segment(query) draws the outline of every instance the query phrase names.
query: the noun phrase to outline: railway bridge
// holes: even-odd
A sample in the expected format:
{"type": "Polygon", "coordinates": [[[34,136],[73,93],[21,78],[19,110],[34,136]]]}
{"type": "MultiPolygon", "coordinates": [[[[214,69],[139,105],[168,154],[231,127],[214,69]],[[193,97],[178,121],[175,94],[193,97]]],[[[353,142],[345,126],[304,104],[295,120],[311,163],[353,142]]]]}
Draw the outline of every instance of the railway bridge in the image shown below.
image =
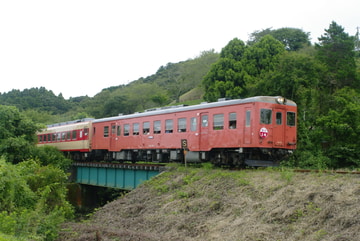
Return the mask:
{"type": "Polygon", "coordinates": [[[77,184],[82,184],[103,187],[115,188],[127,190],[131,190],[135,188],[144,181],[148,180],[152,177],[157,175],[164,170],[164,165],[140,164],[109,163],[77,162],[73,164],[74,171],[73,174],[73,178],[77,184]]]}

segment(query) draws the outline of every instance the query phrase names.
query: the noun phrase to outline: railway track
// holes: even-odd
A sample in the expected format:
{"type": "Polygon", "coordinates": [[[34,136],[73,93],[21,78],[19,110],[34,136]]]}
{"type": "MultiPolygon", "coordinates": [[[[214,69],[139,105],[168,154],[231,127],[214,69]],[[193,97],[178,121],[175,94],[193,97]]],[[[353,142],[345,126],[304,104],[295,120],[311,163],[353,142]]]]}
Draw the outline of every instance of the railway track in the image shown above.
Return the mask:
{"type": "Polygon", "coordinates": [[[336,170],[318,170],[302,169],[295,169],[292,171],[296,172],[305,173],[326,173],[343,174],[360,174],[360,171],[352,171],[336,170]]]}
{"type": "Polygon", "coordinates": [[[144,170],[162,170],[166,167],[165,166],[164,164],[141,163],[118,163],[98,162],[75,162],[74,161],[73,166],[88,167],[93,167],[112,168],[125,169],[144,170]]]}
{"type": "MultiPolygon", "coordinates": [[[[98,162],[75,162],[74,161],[73,166],[93,167],[116,168],[127,169],[131,169],[138,170],[136,169],[149,170],[161,170],[161,171],[165,170],[166,164],[152,163],[120,163],[98,162]]],[[[356,171],[336,170],[326,170],[306,169],[294,169],[291,171],[299,173],[319,173],[340,174],[355,174],[359,175],[360,171],[356,171]]],[[[250,170],[246,168],[228,168],[231,170],[239,170],[237,171],[246,170],[250,170]]]]}

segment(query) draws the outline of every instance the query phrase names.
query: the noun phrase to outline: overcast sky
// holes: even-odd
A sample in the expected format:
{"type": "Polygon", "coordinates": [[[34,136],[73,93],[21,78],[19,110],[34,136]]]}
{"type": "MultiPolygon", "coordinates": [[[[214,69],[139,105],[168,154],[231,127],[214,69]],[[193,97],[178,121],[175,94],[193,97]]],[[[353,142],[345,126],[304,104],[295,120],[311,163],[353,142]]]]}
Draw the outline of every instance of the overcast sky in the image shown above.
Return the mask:
{"type": "Polygon", "coordinates": [[[303,0],[299,1],[283,0],[260,0],[256,1],[224,0],[133,0],[129,1],[115,0],[94,1],[90,0],[0,0],[0,92],[4,93],[15,89],[22,89],[42,86],[56,94],[62,93],[65,98],[87,95],[94,96],[104,88],[128,83],[139,78],[155,74],[159,67],[170,62],[175,63],[196,57],[203,51],[213,49],[218,53],[231,40],[236,37],[244,41],[248,40],[249,34],[255,31],[270,28],[295,27],[311,33],[312,42],[316,42],[333,21],[345,28],[345,32],[355,36],[357,26],[360,27],[360,0],[303,0]]]}

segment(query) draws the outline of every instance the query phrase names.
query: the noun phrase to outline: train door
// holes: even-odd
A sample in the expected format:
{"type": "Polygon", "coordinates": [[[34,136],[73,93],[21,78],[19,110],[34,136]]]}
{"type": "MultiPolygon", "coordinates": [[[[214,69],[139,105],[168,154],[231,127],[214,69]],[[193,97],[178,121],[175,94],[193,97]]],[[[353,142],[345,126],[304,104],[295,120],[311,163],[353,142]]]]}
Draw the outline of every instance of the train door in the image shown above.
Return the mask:
{"type": "Polygon", "coordinates": [[[251,144],[252,136],[252,117],[253,113],[251,112],[251,108],[245,108],[245,117],[244,134],[244,144],[251,144]]]}
{"type": "Polygon", "coordinates": [[[274,116],[275,120],[273,126],[273,147],[282,147],[284,146],[285,130],[286,123],[285,122],[285,117],[286,117],[284,109],[280,109],[276,108],[274,110],[275,115],[274,116]]]}
{"type": "Polygon", "coordinates": [[[200,118],[201,118],[200,125],[200,146],[199,144],[200,150],[206,150],[210,149],[208,147],[209,143],[208,139],[209,123],[209,119],[208,121],[209,116],[207,112],[205,113],[201,113],[200,118]]]}
{"type": "Polygon", "coordinates": [[[110,151],[114,151],[116,147],[117,138],[116,129],[116,123],[111,123],[110,139],[110,151]]]}

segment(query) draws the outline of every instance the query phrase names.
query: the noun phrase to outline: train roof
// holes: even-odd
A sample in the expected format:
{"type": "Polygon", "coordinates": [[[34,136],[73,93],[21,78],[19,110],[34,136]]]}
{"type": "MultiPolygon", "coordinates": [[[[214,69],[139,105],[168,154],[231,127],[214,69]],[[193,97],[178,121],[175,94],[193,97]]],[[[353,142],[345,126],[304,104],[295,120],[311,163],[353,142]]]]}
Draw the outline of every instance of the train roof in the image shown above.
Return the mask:
{"type": "Polygon", "coordinates": [[[58,123],[47,125],[48,128],[62,126],[67,125],[80,123],[89,122],[95,119],[93,118],[82,118],[84,119],[80,119],[69,121],[58,123]]]}
{"type": "MultiPolygon", "coordinates": [[[[258,96],[254,97],[240,99],[229,100],[225,99],[220,99],[216,102],[207,103],[207,102],[196,105],[186,106],[182,105],[174,106],[169,106],[158,108],[150,109],[143,112],[136,113],[125,115],[121,115],[117,116],[98,119],[94,120],[93,123],[97,123],[116,120],[133,118],[150,116],[157,115],[188,111],[195,110],[199,110],[203,109],[234,105],[255,102],[262,102],[269,103],[278,104],[276,101],[279,96],[276,97],[272,96],[258,96]]],[[[296,103],[294,101],[286,99],[284,105],[292,106],[296,106],[296,103]]]]}

